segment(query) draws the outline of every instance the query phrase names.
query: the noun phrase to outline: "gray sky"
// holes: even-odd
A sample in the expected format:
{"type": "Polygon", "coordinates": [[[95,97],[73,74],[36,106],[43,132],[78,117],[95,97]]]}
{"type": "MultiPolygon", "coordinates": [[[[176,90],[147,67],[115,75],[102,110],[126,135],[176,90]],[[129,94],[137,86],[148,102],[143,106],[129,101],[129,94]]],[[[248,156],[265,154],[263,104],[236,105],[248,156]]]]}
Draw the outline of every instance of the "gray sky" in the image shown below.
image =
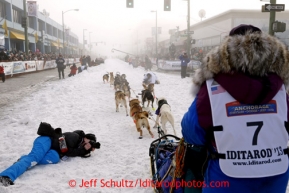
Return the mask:
{"type": "MultiPolygon", "coordinates": [[[[126,0],[36,0],[41,12],[45,9],[49,13],[51,18],[62,25],[62,11],[66,11],[72,9],[79,9],[79,11],[69,11],[64,14],[64,23],[78,36],[81,43],[83,42],[83,29],[87,29],[85,32],[85,39],[89,42],[89,31],[91,42],[106,42],[106,45],[100,44],[94,45],[92,51],[102,55],[107,54],[113,48],[126,51],[133,51],[136,40],[143,42],[145,38],[152,37],[151,28],[156,26],[156,14],[151,12],[151,10],[157,10],[157,17],[158,27],[162,27],[162,34],[157,38],[161,41],[169,38],[168,30],[179,26],[181,31],[187,27],[187,1],[183,0],[171,0],[171,11],[163,11],[163,4],[164,0],[134,0],[134,8],[126,8],[126,0]]],[[[201,9],[206,11],[206,16],[203,20],[228,10],[233,9],[250,9],[261,10],[261,6],[270,3],[257,0],[197,0],[190,0],[191,6],[190,5],[191,24],[202,21],[198,14],[201,9]]],[[[289,9],[289,0],[277,0],[277,4],[285,4],[285,10],[289,9]]]]}

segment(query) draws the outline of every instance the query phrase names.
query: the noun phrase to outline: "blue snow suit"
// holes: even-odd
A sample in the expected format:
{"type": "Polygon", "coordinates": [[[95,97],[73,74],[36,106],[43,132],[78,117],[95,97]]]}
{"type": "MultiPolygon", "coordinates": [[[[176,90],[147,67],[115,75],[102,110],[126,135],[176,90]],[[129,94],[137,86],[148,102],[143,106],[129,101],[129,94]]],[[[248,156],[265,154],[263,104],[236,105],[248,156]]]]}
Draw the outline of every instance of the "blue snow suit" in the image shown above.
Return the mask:
{"type": "Polygon", "coordinates": [[[44,136],[40,136],[35,139],[31,152],[27,155],[22,156],[20,159],[11,166],[2,172],[1,171],[0,176],[8,176],[13,182],[21,175],[27,170],[31,168],[36,165],[54,164],[58,163],[60,159],[59,155],[56,150],[51,149],[51,141],[50,137],[44,136]]]}

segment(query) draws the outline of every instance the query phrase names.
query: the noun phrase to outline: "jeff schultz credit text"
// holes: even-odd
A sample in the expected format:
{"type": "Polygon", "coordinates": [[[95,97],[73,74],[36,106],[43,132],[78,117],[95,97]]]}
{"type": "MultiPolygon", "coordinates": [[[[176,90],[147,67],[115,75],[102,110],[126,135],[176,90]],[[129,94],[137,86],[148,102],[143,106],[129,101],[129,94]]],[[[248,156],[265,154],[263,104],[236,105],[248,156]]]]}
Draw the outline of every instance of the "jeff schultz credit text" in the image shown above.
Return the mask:
{"type": "Polygon", "coordinates": [[[158,182],[154,183],[151,179],[147,179],[143,180],[144,179],[127,180],[123,179],[119,180],[105,179],[99,179],[95,178],[93,179],[87,180],[83,179],[79,182],[78,183],[75,179],[69,180],[68,184],[70,187],[91,188],[95,187],[106,188],[132,188],[139,187],[143,188],[156,187],[174,187],[178,188],[182,187],[186,187],[191,188],[189,187],[207,188],[209,187],[214,188],[229,187],[229,182],[227,181],[212,181],[208,184],[207,184],[203,181],[198,181],[194,180],[188,181],[183,180],[175,181],[169,181],[171,182],[166,181],[158,182]]]}

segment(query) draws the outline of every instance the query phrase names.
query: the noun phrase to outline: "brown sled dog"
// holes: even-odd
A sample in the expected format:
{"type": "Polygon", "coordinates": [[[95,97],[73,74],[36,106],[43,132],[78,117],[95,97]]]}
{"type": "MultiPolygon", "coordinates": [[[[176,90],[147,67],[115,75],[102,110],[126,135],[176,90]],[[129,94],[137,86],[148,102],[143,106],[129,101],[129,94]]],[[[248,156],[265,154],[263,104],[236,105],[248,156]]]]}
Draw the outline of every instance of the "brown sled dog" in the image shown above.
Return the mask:
{"type": "Polygon", "coordinates": [[[154,137],[154,136],[150,130],[150,126],[148,120],[148,112],[144,111],[142,111],[142,107],[140,105],[140,101],[137,99],[133,99],[129,101],[130,111],[130,115],[132,118],[136,126],[138,132],[140,132],[139,140],[140,139],[142,139],[142,131],[141,127],[146,127],[151,136],[154,137]]]}
{"type": "Polygon", "coordinates": [[[103,82],[105,83],[106,80],[107,84],[109,79],[109,74],[107,73],[108,74],[104,74],[103,77],[103,82]]]}
{"type": "Polygon", "coordinates": [[[119,105],[121,104],[125,107],[126,111],[126,116],[128,116],[127,104],[125,94],[121,91],[116,91],[115,94],[115,100],[116,108],[116,112],[119,112],[119,105]]]}
{"type": "Polygon", "coordinates": [[[133,99],[129,101],[130,111],[130,115],[134,121],[135,123],[135,119],[134,117],[137,112],[141,112],[142,111],[142,107],[140,105],[140,101],[137,99],[133,99]]]}

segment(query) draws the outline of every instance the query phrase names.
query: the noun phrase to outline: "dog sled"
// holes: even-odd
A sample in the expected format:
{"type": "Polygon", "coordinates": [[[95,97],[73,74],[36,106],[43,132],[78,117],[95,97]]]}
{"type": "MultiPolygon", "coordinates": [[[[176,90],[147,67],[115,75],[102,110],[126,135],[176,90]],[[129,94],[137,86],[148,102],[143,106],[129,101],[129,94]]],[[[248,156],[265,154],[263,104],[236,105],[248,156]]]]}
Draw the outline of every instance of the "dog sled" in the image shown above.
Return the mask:
{"type": "Polygon", "coordinates": [[[171,188],[173,188],[172,184],[174,176],[170,175],[175,171],[176,167],[174,166],[173,159],[175,155],[176,151],[179,146],[180,142],[180,138],[176,136],[172,135],[164,135],[159,138],[153,141],[150,145],[149,153],[150,159],[151,170],[152,178],[152,184],[153,188],[156,193],[167,193],[171,192],[171,188]]]}
{"type": "Polygon", "coordinates": [[[208,157],[207,150],[204,146],[192,146],[184,142],[184,139],[170,134],[166,135],[162,132],[161,128],[158,127],[159,138],[153,141],[150,145],[149,152],[151,169],[152,179],[152,187],[156,193],[182,193],[186,192],[193,193],[202,193],[203,175],[206,169],[208,157]],[[194,181],[197,184],[193,184],[194,181]]]}

